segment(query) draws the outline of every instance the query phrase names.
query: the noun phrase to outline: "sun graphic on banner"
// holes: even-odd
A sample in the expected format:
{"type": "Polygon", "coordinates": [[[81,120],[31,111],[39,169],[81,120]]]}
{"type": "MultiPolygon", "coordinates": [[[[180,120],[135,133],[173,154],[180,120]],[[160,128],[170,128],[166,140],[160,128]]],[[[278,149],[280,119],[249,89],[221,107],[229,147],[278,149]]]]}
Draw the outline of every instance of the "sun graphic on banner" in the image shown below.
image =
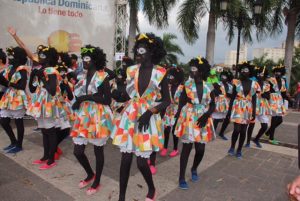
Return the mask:
{"type": "Polygon", "coordinates": [[[70,33],[64,30],[56,30],[49,35],[48,40],[48,45],[57,49],[58,52],[80,52],[80,48],[82,47],[82,42],[80,38],[80,35],[76,33],[70,33]]]}

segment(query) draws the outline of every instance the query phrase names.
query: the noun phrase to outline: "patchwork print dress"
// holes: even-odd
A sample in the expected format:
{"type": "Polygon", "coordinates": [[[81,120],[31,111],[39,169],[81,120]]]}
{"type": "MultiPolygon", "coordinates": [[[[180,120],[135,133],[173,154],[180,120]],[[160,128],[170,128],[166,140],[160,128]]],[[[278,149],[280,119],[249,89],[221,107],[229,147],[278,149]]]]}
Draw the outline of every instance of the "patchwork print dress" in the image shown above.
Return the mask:
{"type": "Polygon", "coordinates": [[[269,80],[269,82],[273,85],[274,93],[270,93],[270,98],[269,102],[272,116],[282,116],[286,114],[286,107],[285,107],[283,98],[281,94],[281,92],[286,92],[285,82],[284,79],[281,79],[282,83],[282,85],[280,89],[279,90],[279,86],[275,77],[271,77],[269,80]]]}
{"type": "Polygon", "coordinates": [[[197,124],[197,120],[205,113],[208,111],[211,100],[211,94],[213,90],[213,86],[208,83],[203,81],[203,93],[201,103],[199,100],[197,92],[196,85],[194,79],[190,78],[184,83],[184,89],[186,92],[187,96],[191,101],[191,103],[187,103],[182,109],[175,128],[175,135],[180,138],[181,138],[183,143],[193,143],[191,142],[206,143],[212,141],[215,137],[215,133],[212,120],[210,117],[208,120],[208,122],[205,127],[200,128],[197,124]]]}
{"type": "Polygon", "coordinates": [[[234,78],[233,83],[233,84],[236,88],[236,90],[237,94],[233,103],[233,105],[231,115],[231,121],[235,123],[244,124],[249,124],[252,117],[253,106],[252,105],[252,96],[256,94],[256,93],[260,91],[260,87],[258,83],[255,81],[251,81],[251,88],[248,94],[245,96],[242,84],[240,80],[234,78]]]}
{"type": "Polygon", "coordinates": [[[62,97],[59,85],[62,79],[58,71],[53,67],[48,67],[43,70],[44,75],[47,81],[49,75],[55,75],[57,79],[56,90],[56,94],[53,96],[49,93],[48,92],[44,86],[43,82],[38,80],[36,77],[36,79],[33,84],[33,85],[37,87],[36,91],[32,96],[31,102],[28,108],[27,113],[29,115],[35,118],[36,119],[51,119],[58,120],[62,118],[67,119],[66,107],[65,109],[63,106],[62,101],[62,97]]]}
{"type": "MultiPolygon", "coordinates": [[[[214,113],[212,115],[213,119],[224,119],[226,116],[228,112],[230,102],[230,98],[226,96],[226,92],[224,84],[221,82],[219,83],[220,87],[222,93],[218,96],[217,95],[215,99],[216,107],[214,113]]],[[[233,89],[232,85],[228,83],[228,88],[229,86],[228,93],[232,94],[232,89],[233,89]]]]}
{"type": "Polygon", "coordinates": [[[166,73],[165,69],[159,66],[154,66],[152,72],[150,81],[148,87],[141,96],[138,91],[139,65],[135,65],[127,68],[127,86],[126,90],[128,94],[131,99],[127,102],[121,114],[121,118],[115,122],[115,126],[112,133],[113,144],[119,146],[122,152],[126,152],[130,153],[134,152],[138,156],[148,158],[153,151],[159,151],[163,147],[164,141],[162,120],[160,114],[153,114],[150,119],[149,127],[145,132],[144,130],[140,132],[138,129],[138,120],[142,114],[156,105],[155,101],[160,93],[161,88],[159,86],[164,77],[166,73]]]}
{"type": "MultiPolygon", "coordinates": [[[[73,127],[70,135],[72,136],[75,143],[77,142],[73,138],[82,138],[90,140],[97,140],[100,142],[94,144],[101,146],[105,144],[110,135],[113,126],[112,119],[113,117],[112,112],[109,106],[100,104],[93,101],[85,101],[80,104],[80,108],[77,110],[75,110],[76,115],[73,127]]],[[[90,95],[94,94],[98,92],[98,87],[102,85],[104,80],[109,75],[103,71],[97,71],[93,76],[86,92],[86,74],[79,75],[79,80],[75,87],[74,93],[77,98],[84,95],[90,95]]]]}
{"type": "MultiPolygon", "coordinates": [[[[29,98],[27,95],[25,90],[20,90],[13,87],[9,87],[7,88],[6,88],[5,92],[1,99],[0,104],[0,111],[1,109],[0,115],[1,117],[16,118],[23,118],[24,115],[28,106],[28,102],[29,98]]],[[[29,68],[26,66],[19,66],[9,80],[9,74],[13,67],[11,65],[4,69],[3,74],[4,78],[10,82],[8,83],[12,83],[16,84],[22,79],[20,71],[24,70],[28,73],[29,68]]]]}

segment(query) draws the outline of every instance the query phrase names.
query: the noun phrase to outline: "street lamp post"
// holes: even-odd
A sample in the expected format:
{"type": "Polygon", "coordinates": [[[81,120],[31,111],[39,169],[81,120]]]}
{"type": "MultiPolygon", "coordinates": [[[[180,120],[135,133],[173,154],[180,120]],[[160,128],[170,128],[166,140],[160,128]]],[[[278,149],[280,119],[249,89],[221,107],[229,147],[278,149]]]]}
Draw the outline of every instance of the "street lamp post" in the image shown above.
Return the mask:
{"type": "MultiPolygon", "coordinates": [[[[240,12],[238,16],[236,25],[238,31],[237,46],[236,63],[235,76],[236,78],[238,74],[238,70],[237,70],[239,62],[240,50],[240,46],[241,34],[243,26],[244,15],[240,12]]],[[[261,14],[262,10],[262,1],[260,0],[256,0],[253,6],[255,16],[261,14]]],[[[226,11],[228,8],[228,0],[220,0],[220,10],[222,11],[226,11]]]]}

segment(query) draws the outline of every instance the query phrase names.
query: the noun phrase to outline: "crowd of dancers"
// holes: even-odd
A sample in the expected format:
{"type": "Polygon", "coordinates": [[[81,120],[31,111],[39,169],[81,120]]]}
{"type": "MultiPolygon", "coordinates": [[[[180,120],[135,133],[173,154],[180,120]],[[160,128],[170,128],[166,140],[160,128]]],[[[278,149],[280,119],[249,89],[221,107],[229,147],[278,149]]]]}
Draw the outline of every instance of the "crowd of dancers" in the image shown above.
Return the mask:
{"type": "Polygon", "coordinates": [[[189,188],[185,175],[190,153],[194,144],[195,154],[190,172],[192,181],[196,182],[200,179],[197,170],[204,156],[206,143],[215,139],[218,124],[223,122],[219,136],[224,140],[228,140],[224,134],[229,123],[233,121],[234,127],[228,154],[242,159],[242,150],[246,138],[246,147],[250,146],[252,133],[256,120],[262,124],[257,136],[252,140],[257,147],[262,147],[259,141],[263,134],[269,136],[270,142],[274,144],[279,143],[274,138],[275,129],[282,123],[282,118],[286,112],[284,99],[288,99],[286,85],[282,77],[285,72],[284,66],[274,66],[271,78],[266,67],[255,67],[246,62],[238,66],[239,77],[234,79],[231,71],[225,70],[216,76],[220,79],[210,79],[212,74],[211,66],[205,58],[201,57],[192,58],[189,62],[189,77],[185,79],[183,70],[179,66],[162,67],[158,65],[166,54],[162,40],[151,33],[137,35],[134,49],[134,59],[124,57],[120,68],[114,73],[106,67],[106,55],[100,47],[89,45],[80,48],[84,71],[77,73],[71,68],[71,57],[66,53],[58,52],[55,48],[42,45],[37,46],[36,53],[31,53],[12,27],[7,30],[18,44],[18,47],[7,48],[6,52],[0,50],[0,91],[1,95],[0,108],[1,124],[11,142],[4,150],[8,153],[16,153],[22,150],[24,131],[23,117],[27,115],[33,117],[41,130],[44,151],[39,159],[32,162],[33,165],[39,165],[39,169],[46,170],[55,167],[62,151],[58,146],[67,136],[71,136],[74,144],[74,154],[87,176],[77,185],[81,189],[89,187],[86,192],[90,196],[100,190],[100,180],[104,164],[104,146],[112,138],[112,144],[119,147],[121,153],[119,187],[119,201],[124,201],[133,158],[135,154],[138,167],[148,187],[146,201],[156,200],[157,193],[152,176],[157,170],[155,166],[156,153],[163,157],[169,154],[170,158],[180,155],[179,188],[184,189],[189,188]],[[86,144],[93,144],[96,163],[96,168],[92,168],[85,153],[86,144]],[[173,139],[173,150],[168,154],[168,143],[171,134],[173,139]],[[18,132],[16,137],[10,123],[13,118],[18,132]],[[26,66],[28,58],[33,62],[31,67],[26,66]],[[178,149],[179,138],[182,143],[181,153],[178,149]],[[272,123],[268,129],[269,118],[272,123]]]}

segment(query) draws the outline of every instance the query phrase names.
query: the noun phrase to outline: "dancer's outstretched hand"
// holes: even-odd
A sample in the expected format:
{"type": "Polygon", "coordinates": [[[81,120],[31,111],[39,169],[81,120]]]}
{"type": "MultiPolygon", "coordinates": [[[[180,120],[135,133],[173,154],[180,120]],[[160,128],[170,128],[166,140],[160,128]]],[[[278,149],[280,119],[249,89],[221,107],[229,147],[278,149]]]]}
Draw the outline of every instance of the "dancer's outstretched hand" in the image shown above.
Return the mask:
{"type": "Polygon", "coordinates": [[[9,26],[7,29],[8,32],[13,36],[17,35],[16,34],[16,30],[12,27],[9,26]]]}
{"type": "Polygon", "coordinates": [[[146,112],[142,114],[142,115],[138,120],[138,128],[141,133],[143,130],[143,128],[145,133],[146,131],[149,127],[149,125],[150,119],[153,113],[149,110],[146,111],[146,112]]]}

